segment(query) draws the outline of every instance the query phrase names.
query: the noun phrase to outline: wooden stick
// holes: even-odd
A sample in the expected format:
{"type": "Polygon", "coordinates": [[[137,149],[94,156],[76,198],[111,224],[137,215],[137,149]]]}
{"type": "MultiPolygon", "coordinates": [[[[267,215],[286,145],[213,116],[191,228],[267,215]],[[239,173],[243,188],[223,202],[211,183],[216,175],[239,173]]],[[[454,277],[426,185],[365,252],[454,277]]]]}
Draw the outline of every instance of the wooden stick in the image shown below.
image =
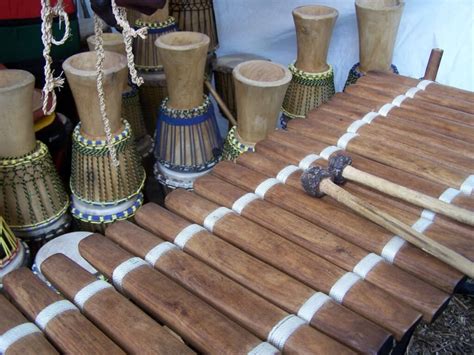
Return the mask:
{"type": "MultiPolygon", "coordinates": [[[[240,214],[244,217],[270,230],[331,262],[347,271],[357,270],[356,265],[369,254],[366,251],[338,237],[295,215],[265,201],[258,200],[246,206],[240,214]]],[[[423,312],[425,319],[432,319],[436,314],[440,304],[446,303],[449,297],[432,286],[413,276],[385,262],[381,262],[363,277],[367,281],[383,289],[392,295],[399,298],[414,308],[423,312]]],[[[238,199],[229,196],[237,196],[242,197],[246,192],[213,176],[205,176],[196,181],[195,192],[230,209],[238,199]]]]}
{"type": "MultiPolygon", "coordinates": [[[[213,233],[267,263],[283,271],[322,292],[329,293],[334,284],[346,273],[341,269],[310,252],[235,214],[230,213],[218,220],[213,229],[213,233]]],[[[340,302],[358,313],[391,331],[398,338],[408,330],[418,320],[418,314],[412,308],[380,289],[371,285],[365,281],[359,280],[356,285],[340,302]],[[381,302],[376,313],[374,308],[369,305],[373,302],[381,302]],[[382,317],[380,312],[382,308],[388,310],[396,319],[385,313],[382,317]]],[[[168,209],[195,222],[201,224],[210,213],[216,210],[219,206],[192,193],[182,190],[175,190],[167,196],[165,204],[168,209]]]]}
{"type": "MultiPolygon", "coordinates": [[[[392,239],[393,235],[378,226],[347,211],[327,202],[324,198],[319,200],[313,199],[303,192],[279,183],[265,194],[264,199],[313,223],[339,236],[344,239],[365,249],[380,255],[385,247],[392,239]],[[334,223],[334,221],[344,221],[344,223],[334,223]]],[[[448,288],[454,288],[462,276],[459,272],[449,267],[416,248],[407,244],[402,247],[391,261],[403,269],[435,285],[441,284],[448,288]]],[[[219,163],[212,172],[223,179],[248,191],[254,191],[257,186],[269,177],[248,168],[231,164],[219,163]]]]}
{"type": "Polygon", "coordinates": [[[327,194],[359,214],[380,225],[437,258],[460,271],[470,277],[474,277],[474,264],[473,262],[448,248],[428,238],[423,234],[404,224],[387,214],[376,209],[371,205],[345,191],[336,185],[329,179],[324,179],[321,183],[321,191],[327,194]]]}
{"type": "Polygon", "coordinates": [[[204,83],[206,87],[214,98],[218,104],[221,109],[224,113],[226,117],[229,121],[232,126],[236,126],[237,122],[235,118],[228,108],[227,106],[215,89],[213,87],[211,83],[207,80],[205,80],[204,83]]]}
{"type": "MultiPolygon", "coordinates": [[[[43,330],[48,338],[61,353],[88,354],[125,354],[117,345],[76,309],[67,311],[51,319],[43,330]]],[[[11,297],[15,304],[30,320],[34,320],[38,324],[37,317],[45,308],[59,301],[65,301],[61,296],[49,288],[32,273],[29,269],[22,268],[8,274],[3,280],[5,292],[11,297]]]]}
{"type": "MultiPolygon", "coordinates": [[[[289,316],[289,314],[209,266],[176,248],[160,257],[152,266],[156,269],[182,285],[223,313],[262,339],[267,339],[274,326],[283,319],[289,316]]],[[[329,337],[305,324],[293,332],[283,346],[279,345],[279,350],[284,351],[310,353],[352,353],[349,349],[329,337]]],[[[106,235],[112,240],[139,257],[144,258],[152,249],[165,242],[152,234],[129,222],[122,221],[115,224],[106,230],[106,235]]],[[[278,346],[278,344],[274,343],[271,345],[278,346]]]]}
{"type": "MultiPolygon", "coordinates": [[[[220,271],[251,290],[289,312],[297,314],[304,303],[314,295],[316,291],[286,274],[259,260],[206,231],[201,231],[185,244],[184,251],[220,271]]],[[[378,326],[335,302],[329,299],[324,306],[308,319],[311,325],[354,349],[363,353],[384,353],[390,340],[387,332],[378,326]],[[358,329],[368,329],[363,333],[358,329]]],[[[137,211],[136,220],[140,226],[173,243],[180,232],[191,225],[187,220],[153,203],[148,203],[137,211]]]]}
{"type": "Polygon", "coordinates": [[[375,189],[381,192],[427,209],[447,216],[462,223],[474,226],[474,213],[459,207],[449,204],[438,199],[433,198],[419,192],[391,182],[360,170],[349,166],[347,166],[343,171],[342,176],[347,179],[375,189]]]}
{"type": "Polygon", "coordinates": [[[438,48],[434,48],[431,52],[425,72],[423,79],[428,80],[435,81],[438,73],[439,68],[442,58],[444,51],[443,49],[438,48]]]}
{"type": "MultiPolygon", "coordinates": [[[[162,322],[177,333],[188,343],[200,352],[219,352],[225,349],[233,353],[246,353],[257,346],[261,341],[253,335],[233,322],[206,303],[167,277],[147,266],[140,266],[125,276],[122,282],[122,287],[127,296],[154,317],[162,322]]],[[[80,253],[97,269],[111,280],[113,272],[119,265],[133,257],[133,255],[127,252],[108,239],[98,234],[95,234],[81,241],[79,245],[80,253]]]]}
{"type": "MultiPolygon", "coordinates": [[[[103,290],[93,296],[84,304],[82,312],[104,332],[128,353],[152,352],[166,354],[193,354],[194,352],[135,305],[119,293],[110,285],[109,289],[103,290]]],[[[66,297],[73,302],[79,291],[97,280],[93,275],[89,273],[63,254],[55,254],[45,260],[41,266],[41,271],[50,282],[66,297]]]]}
{"type": "MultiPolygon", "coordinates": [[[[49,354],[59,354],[53,346],[48,341],[42,332],[38,328],[38,331],[25,336],[15,341],[7,347],[2,349],[7,354],[21,354],[26,355],[49,354]]],[[[27,320],[20,311],[15,308],[4,296],[0,294],[0,313],[2,316],[0,324],[0,338],[4,336],[5,333],[12,330],[16,327],[29,322],[27,320]]]]}

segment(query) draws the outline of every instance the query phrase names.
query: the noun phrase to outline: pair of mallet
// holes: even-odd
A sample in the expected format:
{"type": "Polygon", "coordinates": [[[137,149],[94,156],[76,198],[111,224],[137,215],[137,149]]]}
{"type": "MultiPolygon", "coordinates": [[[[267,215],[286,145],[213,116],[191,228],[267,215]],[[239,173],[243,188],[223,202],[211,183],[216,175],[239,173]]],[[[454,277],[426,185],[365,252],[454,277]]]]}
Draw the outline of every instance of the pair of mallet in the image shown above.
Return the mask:
{"type": "MultiPolygon", "coordinates": [[[[304,189],[310,196],[321,197],[327,194],[360,215],[383,227],[441,260],[469,276],[474,278],[474,263],[468,259],[448,248],[436,242],[385,212],[378,210],[375,206],[352,194],[337,185],[342,183],[347,179],[352,180],[384,192],[383,187],[394,185],[390,191],[400,198],[407,198],[411,195],[422,195],[417,192],[389,182],[358,170],[350,166],[352,161],[350,157],[343,155],[339,155],[329,160],[328,169],[317,166],[309,168],[302,174],[301,181],[304,189]],[[382,187],[378,186],[380,182],[382,187]]],[[[419,200],[415,198],[408,202],[419,204],[419,200]]],[[[426,201],[430,197],[423,195],[422,201],[426,201]]],[[[446,211],[442,208],[440,214],[446,211]]],[[[432,210],[432,206],[425,206],[432,210]]]]}

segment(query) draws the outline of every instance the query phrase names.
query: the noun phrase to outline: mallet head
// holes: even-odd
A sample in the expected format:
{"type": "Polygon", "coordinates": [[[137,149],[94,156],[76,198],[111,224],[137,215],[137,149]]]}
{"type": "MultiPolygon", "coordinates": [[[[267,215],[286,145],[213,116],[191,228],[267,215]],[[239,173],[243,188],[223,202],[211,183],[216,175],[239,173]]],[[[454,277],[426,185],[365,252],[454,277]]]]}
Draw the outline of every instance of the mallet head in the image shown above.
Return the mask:
{"type": "Polygon", "coordinates": [[[334,178],[334,182],[339,185],[343,184],[345,182],[345,178],[343,176],[343,171],[347,166],[352,165],[352,161],[351,157],[343,154],[340,154],[330,158],[328,164],[328,170],[330,171],[334,178]]]}
{"type": "Polygon", "coordinates": [[[301,182],[304,189],[308,194],[314,197],[318,197],[319,198],[324,196],[324,193],[320,189],[320,185],[323,180],[327,178],[333,179],[332,174],[326,169],[322,168],[318,166],[314,166],[306,170],[305,170],[301,176],[301,182]]]}

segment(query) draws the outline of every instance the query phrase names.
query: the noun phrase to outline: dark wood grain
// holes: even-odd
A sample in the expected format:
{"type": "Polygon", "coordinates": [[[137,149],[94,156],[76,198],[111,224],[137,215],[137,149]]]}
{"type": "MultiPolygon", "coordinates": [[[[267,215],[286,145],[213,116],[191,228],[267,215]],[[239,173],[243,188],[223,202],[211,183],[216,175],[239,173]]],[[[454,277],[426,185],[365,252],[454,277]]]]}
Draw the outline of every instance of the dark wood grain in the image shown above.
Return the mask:
{"type": "MultiPolygon", "coordinates": [[[[42,332],[37,332],[24,337],[10,346],[5,353],[7,355],[21,354],[26,355],[33,355],[38,354],[42,355],[51,354],[59,354],[56,350],[47,340],[42,332]]],[[[3,334],[8,331],[17,326],[29,322],[4,296],[0,294],[0,312],[1,316],[0,321],[0,334],[3,334]]]]}
{"type": "MultiPolygon", "coordinates": [[[[129,273],[123,280],[123,287],[129,297],[145,311],[180,335],[183,339],[197,350],[203,352],[213,352],[233,354],[238,353],[247,353],[262,341],[232,321],[203,301],[166,276],[150,267],[142,266],[129,273]]],[[[86,258],[95,268],[110,278],[114,269],[123,262],[134,256],[108,239],[95,233],[80,242],[79,247],[82,256],[86,258]]]]}
{"type": "MultiPolygon", "coordinates": [[[[207,232],[203,231],[193,237],[185,246],[185,251],[220,271],[236,281],[289,312],[296,314],[305,301],[314,294],[314,290],[284,273],[243,252],[230,244],[207,232]]],[[[325,306],[316,313],[311,320],[311,325],[356,350],[363,353],[376,353],[382,351],[390,341],[390,337],[387,332],[373,323],[342,306],[332,301],[328,301],[325,306]],[[361,329],[367,329],[361,333],[361,329]]],[[[180,231],[192,223],[155,204],[149,203],[138,210],[136,217],[137,222],[144,228],[165,240],[172,241],[180,231]]]]}
{"type": "MultiPolygon", "coordinates": [[[[129,353],[139,353],[148,351],[159,354],[192,354],[193,351],[171,334],[134,304],[117,292],[113,287],[97,293],[85,304],[83,313],[106,334],[129,353]]],[[[56,254],[46,259],[42,264],[42,272],[57,289],[70,300],[74,300],[75,295],[84,287],[96,280],[94,276],[62,254],[56,254]]]]}
{"type": "MultiPolygon", "coordinates": [[[[65,312],[52,319],[48,324],[44,332],[57,349],[64,353],[87,354],[123,354],[124,352],[109,338],[103,333],[77,310],[65,312]]],[[[55,302],[63,300],[62,297],[49,288],[32,273],[29,269],[21,268],[7,275],[3,280],[5,290],[17,306],[30,320],[34,320],[39,313],[46,307],[55,302]]]]}

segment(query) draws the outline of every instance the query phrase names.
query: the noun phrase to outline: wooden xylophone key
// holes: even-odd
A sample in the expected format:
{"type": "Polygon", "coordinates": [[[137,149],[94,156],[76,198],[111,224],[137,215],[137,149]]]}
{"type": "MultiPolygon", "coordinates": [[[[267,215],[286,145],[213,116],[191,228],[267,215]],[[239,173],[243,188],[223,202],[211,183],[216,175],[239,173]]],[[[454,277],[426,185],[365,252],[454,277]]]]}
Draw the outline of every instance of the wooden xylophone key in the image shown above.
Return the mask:
{"type": "Polygon", "coordinates": [[[57,289],[79,308],[83,313],[89,319],[128,353],[141,353],[152,352],[158,354],[194,354],[192,350],[148,316],[139,308],[115,290],[112,285],[102,280],[98,280],[91,274],[62,254],[56,254],[43,261],[41,268],[42,272],[51,283],[57,289]]]}
{"type": "Polygon", "coordinates": [[[93,234],[80,242],[79,247],[81,255],[97,269],[114,282],[114,286],[129,297],[144,310],[176,332],[189,344],[200,352],[237,354],[250,352],[268,346],[272,350],[268,353],[278,353],[278,350],[267,343],[262,343],[258,338],[229,319],[190,292],[161,273],[153,269],[143,260],[136,257],[101,235],[93,234]]]}
{"type": "Polygon", "coordinates": [[[34,355],[59,354],[56,350],[47,340],[42,332],[35,324],[28,321],[4,296],[0,294],[0,312],[1,316],[0,325],[0,353],[7,355],[34,355]]]}
{"type": "Polygon", "coordinates": [[[157,237],[132,223],[123,221],[116,223],[106,230],[107,237],[135,255],[148,261],[153,267],[177,282],[256,335],[261,339],[265,339],[280,350],[285,352],[322,353],[352,353],[349,349],[327,336],[306,324],[303,319],[286,312],[202,262],[183,252],[176,246],[157,237]]]}
{"type": "Polygon", "coordinates": [[[356,350],[363,353],[386,353],[391,347],[391,338],[386,331],[332,300],[328,296],[314,290],[286,274],[259,260],[204,230],[198,226],[155,204],[150,203],[137,210],[136,219],[139,225],[165,240],[173,242],[185,251],[272,302],[288,312],[297,314],[306,320],[313,327],[320,330],[356,350]],[[361,333],[361,329],[367,330],[361,333]]]}
{"type": "Polygon", "coordinates": [[[335,300],[394,333],[397,339],[401,339],[419,320],[419,313],[403,302],[364,281],[354,273],[348,273],[318,256],[245,219],[228,209],[223,208],[190,192],[180,190],[176,190],[167,196],[165,203],[167,208],[178,214],[204,226],[218,236],[260,259],[318,290],[328,294],[335,300]]]}
{"type": "Polygon", "coordinates": [[[3,280],[5,292],[9,295],[19,309],[42,330],[58,350],[63,353],[86,354],[125,354],[116,344],[80,313],[79,309],[56,293],[40,280],[29,270],[24,267],[8,274],[3,280]]]}

